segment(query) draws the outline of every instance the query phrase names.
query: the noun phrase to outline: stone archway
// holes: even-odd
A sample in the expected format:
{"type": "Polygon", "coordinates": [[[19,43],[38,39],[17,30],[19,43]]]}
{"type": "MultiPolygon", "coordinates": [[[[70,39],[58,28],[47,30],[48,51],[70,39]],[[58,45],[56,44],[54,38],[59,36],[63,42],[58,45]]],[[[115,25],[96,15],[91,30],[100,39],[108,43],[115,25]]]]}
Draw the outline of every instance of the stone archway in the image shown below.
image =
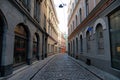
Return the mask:
{"type": "Polygon", "coordinates": [[[16,26],[14,31],[15,35],[14,49],[14,57],[13,55],[14,61],[13,60],[14,67],[24,64],[25,63],[26,63],[28,52],[27,54],[28,50],[27,52],[28,46],[28,33],[25,27],[27,27],[22,23],[21,23],[16,26]]]}

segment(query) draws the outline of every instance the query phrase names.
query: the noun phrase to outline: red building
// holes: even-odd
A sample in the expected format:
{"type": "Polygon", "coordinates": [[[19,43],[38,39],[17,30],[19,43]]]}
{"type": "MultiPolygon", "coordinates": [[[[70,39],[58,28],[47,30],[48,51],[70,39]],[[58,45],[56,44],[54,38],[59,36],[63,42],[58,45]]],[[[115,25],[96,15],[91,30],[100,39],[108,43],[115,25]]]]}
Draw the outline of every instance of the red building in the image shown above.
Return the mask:
{"type": "Polygon", "coordinates": [[[61,53],[66,53],[66,41],[64,35],[62,33],[61,40],[61,53]]]}

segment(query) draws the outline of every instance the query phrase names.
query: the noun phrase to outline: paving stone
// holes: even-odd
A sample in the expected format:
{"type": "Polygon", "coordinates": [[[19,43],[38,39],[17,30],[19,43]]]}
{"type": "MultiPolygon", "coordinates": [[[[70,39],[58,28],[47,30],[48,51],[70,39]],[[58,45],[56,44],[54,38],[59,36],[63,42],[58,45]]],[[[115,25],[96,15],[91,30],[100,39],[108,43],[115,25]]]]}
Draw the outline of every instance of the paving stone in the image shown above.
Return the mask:
{"type": "Polygon", "coordinates": [[[34,80],[100,80],[100,79],[85,69],[83,67],[79,66],[75,63],[70,60],[71,59],[67,57],[67,55],[62,54],[60,55],[55,58],[54,59],[54,60],[44,67],[45,68],[41,70],[33,79],[34,80]]]}
{"type": "Polygon", "coordinates": [[[46,59],[29,66],[29,67],[24,70],[19,72],[15,74],[7,80],[120,80],[115,77],[111,75],[108,75],[108,73],[106,73],[98,69],[93,66],[88,66],[82,62],[71,57],[70,57],[66,54],[58,54],[47,58],[46,59]],[[36,76],[33,76],[34,75],[36,76]]]}

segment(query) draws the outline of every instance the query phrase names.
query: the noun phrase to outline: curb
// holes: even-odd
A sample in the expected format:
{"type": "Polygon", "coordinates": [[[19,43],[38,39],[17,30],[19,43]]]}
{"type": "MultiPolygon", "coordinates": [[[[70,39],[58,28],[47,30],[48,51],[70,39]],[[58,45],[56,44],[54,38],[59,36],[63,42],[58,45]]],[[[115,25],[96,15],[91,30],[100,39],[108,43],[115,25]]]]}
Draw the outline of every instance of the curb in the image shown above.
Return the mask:
{"type": "Polygon", "coordinates": [[[119,78],[111,74],[101,70],[94,66],[90,65],[89,66],[87,65],[83,62],[79,60],[77,60],[74,58],[69,56],[67,56],[79,65],[81,66],[93,74],[97,77],[101,79],[102,80],[120,80],[119,78]]]}

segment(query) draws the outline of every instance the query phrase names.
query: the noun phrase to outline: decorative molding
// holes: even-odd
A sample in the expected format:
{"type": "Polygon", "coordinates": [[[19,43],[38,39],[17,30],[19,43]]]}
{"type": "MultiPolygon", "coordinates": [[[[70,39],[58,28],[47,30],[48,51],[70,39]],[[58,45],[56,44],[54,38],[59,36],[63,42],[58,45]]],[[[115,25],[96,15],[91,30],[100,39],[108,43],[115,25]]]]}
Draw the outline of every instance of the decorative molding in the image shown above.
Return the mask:
{"type": "Polygon", "coordinates": [[[101,18],[100,18],[97,20],[96,21],[93,28],[93,33],[97,32],[96,31],[96,28],[99,23],[102,25],[103,30],[105,30],[107,27],[105,21],[101,18]]]}

